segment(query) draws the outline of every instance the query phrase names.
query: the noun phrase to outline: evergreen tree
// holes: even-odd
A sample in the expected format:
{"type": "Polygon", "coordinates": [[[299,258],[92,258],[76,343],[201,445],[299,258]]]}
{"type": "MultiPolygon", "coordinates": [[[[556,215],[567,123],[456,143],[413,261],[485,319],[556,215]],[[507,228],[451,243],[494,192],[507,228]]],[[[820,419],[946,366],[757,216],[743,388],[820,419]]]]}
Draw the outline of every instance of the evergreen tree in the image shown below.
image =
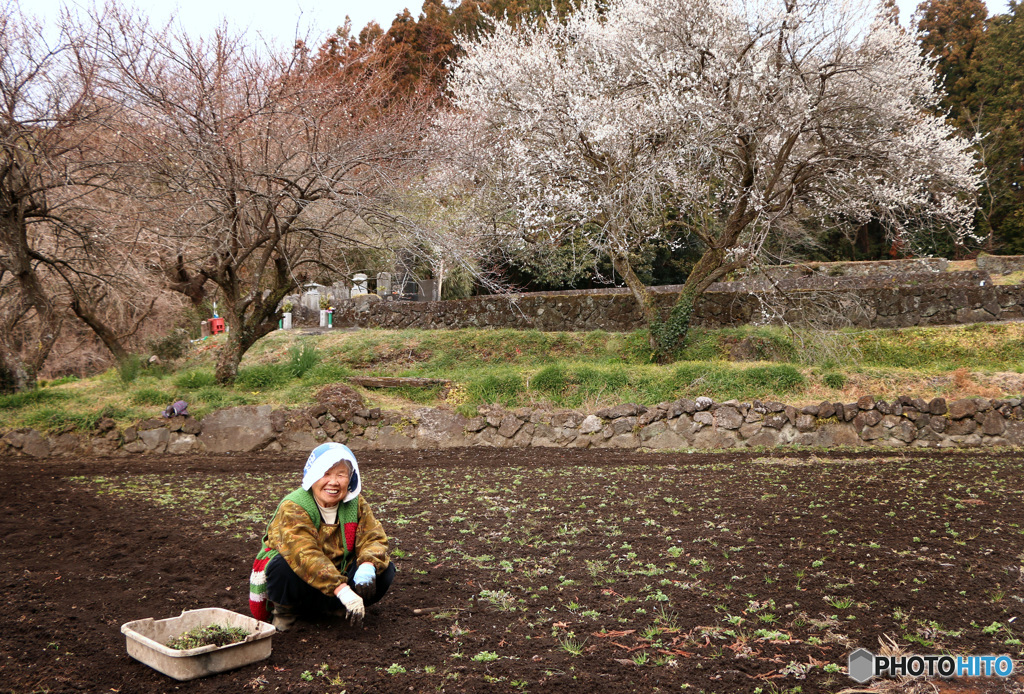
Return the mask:
{"type": "Polygon", "coordinates": [[[997,241],[1001,244],[1004,253],[1024,254],[1024,6],[1014,0],[1010,0],[1008,13],[993,18],[977,57],[977,78],[981,129],[987,134],[981,145],[988,172],[988,191],[982,205],[997,241]]]}
{"type": "Polygon", "coordinates": [[[963,129],[969,129],[972,116],[977,110],[977,74],[975,54],[984,37],[988,9],[982,0],[925,0],[918,6],[914,21],[918,32],[922,51],[936,59],[935,66],[946,94],[939,106],[963,129]]]}

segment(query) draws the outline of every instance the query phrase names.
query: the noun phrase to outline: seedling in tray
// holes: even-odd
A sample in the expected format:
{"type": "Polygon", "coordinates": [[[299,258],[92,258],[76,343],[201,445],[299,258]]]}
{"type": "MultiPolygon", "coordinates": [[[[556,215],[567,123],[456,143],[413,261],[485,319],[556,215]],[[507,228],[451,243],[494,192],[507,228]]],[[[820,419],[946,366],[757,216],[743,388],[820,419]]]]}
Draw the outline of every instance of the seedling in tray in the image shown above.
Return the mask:
{"type": "Polygon", "coordinates": [[[240,627],[228,627],[215,624],[201,627],[196,627],[179,635],[168,642],[168,647],[177,650],[188,650],[209,645],[223,646],[242,641],[248,636],[249,632],[240,627]]]}

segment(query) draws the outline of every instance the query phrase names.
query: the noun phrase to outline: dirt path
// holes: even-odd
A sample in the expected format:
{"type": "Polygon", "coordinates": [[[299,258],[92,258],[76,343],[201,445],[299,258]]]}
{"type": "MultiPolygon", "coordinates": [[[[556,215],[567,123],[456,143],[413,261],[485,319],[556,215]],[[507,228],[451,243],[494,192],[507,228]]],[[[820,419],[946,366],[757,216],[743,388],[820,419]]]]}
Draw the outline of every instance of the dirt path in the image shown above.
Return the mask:
{"type": "MultiPolygon", "coordinates": [[[[163,506],[149,501],[164,493],[213,485],[232,501],[273,479],[294,486],[302,461],[276,456],[0,461],[0,583],[3,587],[0,639],[0,692],[168,692],[647,691],[774,691],[834,691],[854,685],[844,674],[824,674],[825,664],[844,664],[849,642],[873,648],[881,634],[917,634],[917,623],[943,622],[917,652],[1017,652],[1004,642],[1018,633],[1008,620],[1020,612],[1021,575],[1009,575],[1024,545],[1009,525],[1024,522],[1016,489],[1024,488],[1016,456],[988,457],[994,483],[967,500],[961,491],[932,511],[911,513],[881,497],[898,487],[923,499],[941,498],[957,469],[974,464],[978,454],[903,453],[880,458],[878,452],[843,456],[843,466],[804,452],[775,460],[751,454],[697,455],[548,450],[508,451],[476,448],[402,453],[366,452],[360,458],[380,517],[402,551],[395,588],[357,630],[329,617],[274,637],[272,657],[262,663],[194,682],[178,683],[127,657],[120,625],[133,619],[174,616],[183,609],[217,606],[247,613],[248,571],[261,527],[248,528],[200,504],[163,506]],[[993,540],[983,547],[941,536],[943,515],[959,529],[993,540]],[[968,627],[952,637],[953,624],[1006,625],[998,641],[968,627]],[[850,501],[835,475],[849,475],[865,502],[850,501]],[[840,609],[820,604],[831,593],[848,595],[852,605],[840,609]],[[829,515],[842,518],[841,542],[832,543],[829,515]],[[132,481],[127,491],[102,493],[111,480],[132,481]],[[795,489],[822,490],[793,503],[795,489]],[[416,616],[413,608],[442,607],[445,611],[416,616]],[[904,482],[899,471],[910,468],[925,471],[904,482]],[[783,637],[757,637],[759,627],[778,631],[783,637]],[[922,535],[929,552],[912,553],[922,535]],[[793,662],[798,674],[778,674],[793,662]],[[870,557],[889,551],[877,566],[870,557]]],[[[1022,691],[1016,680],[983,682],[970,691],[1022,691]]],[[[265,492],[259,505],[272,507],[279,498],[277,488],[265,492]]]]}

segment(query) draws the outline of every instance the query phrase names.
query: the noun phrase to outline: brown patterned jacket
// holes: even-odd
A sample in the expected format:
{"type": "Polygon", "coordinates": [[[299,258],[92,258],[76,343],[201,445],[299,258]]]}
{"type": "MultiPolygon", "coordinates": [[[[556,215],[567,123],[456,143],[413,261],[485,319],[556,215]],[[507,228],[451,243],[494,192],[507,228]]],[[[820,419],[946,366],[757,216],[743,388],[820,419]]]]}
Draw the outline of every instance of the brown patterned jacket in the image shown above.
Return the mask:
{"type": "MultiPolygon", "coordinates": [[[[338,586],[347,582],[346,572],[353,559],[351,554],[346,558],[343,522],[330,525],[322,522],[318,530],[305,509],[294,501],[285,500],[268,528],[267,542],[270,547],[277,550],[296,574],[308,584],[328,595],[333,595],[338,586]]],[[[358,523],[354,545],[354,560],[359,564],[370,561],[380,573],[389,566],[388,539],[381,524],[376,520],[368,503],[359,495],[358,500],[358,523]]]]}

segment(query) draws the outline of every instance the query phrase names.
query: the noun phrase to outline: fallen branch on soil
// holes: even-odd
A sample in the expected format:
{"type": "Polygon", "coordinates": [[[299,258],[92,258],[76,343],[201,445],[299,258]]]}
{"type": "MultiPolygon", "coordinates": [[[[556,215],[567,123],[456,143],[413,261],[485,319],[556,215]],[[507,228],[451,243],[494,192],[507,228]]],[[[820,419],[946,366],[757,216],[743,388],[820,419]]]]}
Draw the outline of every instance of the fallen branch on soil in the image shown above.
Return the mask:
{"type": "Polygon", "coordinates": [[[451,381],[447,379],[403,377],[352,377],[348,379],[352,384],[370,388],[420,387],[424,387],[438,385],[447,386],[451,386],[451,381]]]}
{"type": "Polygon", "coordinates": [[[454,612],[461,611],[465,608],[437,607],[432,607],[428,608],[416,608],[412,610],[414,615],[420,615],[441,612],[454,612]]]}

